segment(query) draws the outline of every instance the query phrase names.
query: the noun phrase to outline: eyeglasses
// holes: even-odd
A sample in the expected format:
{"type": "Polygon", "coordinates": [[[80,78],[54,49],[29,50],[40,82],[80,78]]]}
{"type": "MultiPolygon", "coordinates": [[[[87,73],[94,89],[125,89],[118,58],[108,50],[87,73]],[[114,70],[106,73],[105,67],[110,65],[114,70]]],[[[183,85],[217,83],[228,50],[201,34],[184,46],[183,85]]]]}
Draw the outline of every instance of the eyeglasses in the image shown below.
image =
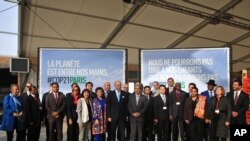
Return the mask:
{"type": "Polygon", "coordinates": [[[71,90],[74,91],[80,91],[77,89],[73,89],[75,90],[71,90]]]}

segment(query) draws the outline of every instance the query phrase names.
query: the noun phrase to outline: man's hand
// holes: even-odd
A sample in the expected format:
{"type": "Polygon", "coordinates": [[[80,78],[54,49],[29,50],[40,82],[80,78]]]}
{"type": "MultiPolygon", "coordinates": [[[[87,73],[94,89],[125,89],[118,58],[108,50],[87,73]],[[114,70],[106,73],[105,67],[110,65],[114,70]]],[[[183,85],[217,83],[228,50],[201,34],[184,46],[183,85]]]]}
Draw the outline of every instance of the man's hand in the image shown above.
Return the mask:
{"type": "Polygon", "coordinates": [[[156,125],[158,123],[158,119],[154,119],[154,124],[156,125]]]}
{"type": "Polygon", "coordinates": [[[111,122],[113,120],[110,118],[108,118],[108,122],[111,122]]]}
{"type": "Polygon", "coordinates": [[[138,112],[136,112],[132,114],[133,116],[137,118],[138,117],[142,115],[138,112]]]}
{"type": "Polygon", "coordinates": [[[238,112],[234,112],[234,110],[232,113],[232,117],[237,117],[238,116],[238,112]]]}
{"type": "Polygon", "coordinates": [[[225,122],[225,126],[229,127],[228,126],[231,124],[229,122],[225,122]]]}
{"type": "Polygon", "coordinates": [[[207,119],[205,119],[205,123],[207,124],[211,124],[211,120],[207,119]]]}
{"type": "Polygon", "coordinates": [[[69,125],[72,125],[73,123],[72,119],[69,119],[69,125]]]}
{"type": "Polygon", "coordinates": [[[170,118],[170,122],[171,121],[173,120],[173,116],[171,114],[169,118],[170,118]]]}
{"type": "Polygon", "coordinates": [[[23,115],[23,112],[20,112],[18,115],[19,117],[23,115]]]}
{"type": "Polygon", "coordinates": [[[14,117],[18,117],[20,115],[18,113],[14,112],[13,115],[14,117]]]}
{"type": "Polygon", "coordinates": [[[52,112],[52,116],[55,117],[60,113],[57,112],[52,112]]]}
{"type": "Polygon", "coordinates": [[[185,120],[186,125],[187,124],[189,124],[191,123],[187,120],[185,120]]]}

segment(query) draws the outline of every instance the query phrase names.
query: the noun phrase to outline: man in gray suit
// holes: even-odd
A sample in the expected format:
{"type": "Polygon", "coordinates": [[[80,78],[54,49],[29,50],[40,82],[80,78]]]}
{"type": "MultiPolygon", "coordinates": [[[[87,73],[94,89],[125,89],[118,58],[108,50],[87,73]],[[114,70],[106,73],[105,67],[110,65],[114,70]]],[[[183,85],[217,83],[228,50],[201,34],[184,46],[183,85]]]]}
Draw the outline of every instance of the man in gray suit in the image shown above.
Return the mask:
{"type": "Polygon", "coordinates": [[[63,137],[62,132],[63,119],[65,114],[64,110],[65,108],[65,96],[63,93],[59,92],[59,87],[58,83],[52,83],[52,92],[46,97],[46,101],[45,104],[47,112],[47,116],[49,123],[49,141],[55,141],[53,140],[62,141],[63,137]],[[55,131],[56,129],[56,134],[54,133],[55,131]]]}
{"type": "Polygon", "coordinates": [[[145,112],[148,106],[148,98],[147,100],[146,96],[142,95],[142,91],[143,87],[142,84],[136,84],[135,86],[135,90],[134,94],[130,95],[129,97],[128,108],[130,117],[131,135],[131,141],[142,141],[143,125],[145,117],[145,112]]]}

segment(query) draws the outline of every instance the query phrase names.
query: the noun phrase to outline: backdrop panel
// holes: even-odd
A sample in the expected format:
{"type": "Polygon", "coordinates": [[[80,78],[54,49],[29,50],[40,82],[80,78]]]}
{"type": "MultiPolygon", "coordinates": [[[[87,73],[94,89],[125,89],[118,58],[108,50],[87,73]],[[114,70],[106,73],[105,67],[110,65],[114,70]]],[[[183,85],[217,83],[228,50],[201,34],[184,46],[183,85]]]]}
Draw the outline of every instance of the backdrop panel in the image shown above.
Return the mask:
{"type": "Polygon", "coordinates": [[[100,86],[102,87],[104,82],[107,81],[111,82],[112,87],[115,80],[119,80],[123,83],[125,82],[126,62],[126,49],[63,49],[43,48],[39,48],[39,78],[40,94],[47,92],[49,88],[49,84],[53,82],[58,82],[60,86],[60,91],[66,93],[71,91],[70,85],[75,82],[83,89],[86,82],[90,81],[94,83],[94,88],[100,86]]]}
{"type": "Polygon", "coordinates": [[[196,83],[198,88],[200,92],[206,90],[207,86],[206,82],[210,79],[214,79],[217,84],[223,86],[227,92],[229,89],[229,85],[230,81],[229,77],[230,73],[229,52],[229,48],[197,48],[195,49],[170,49],[148,50],[141,50],[140,54],[141,68],[141,82],[145,85],[151,85],[153,81],[157,81],[163,84],[166,84],[167,78],[171,77],[174,78],[175,82],[181,82],[183,90],[188,91],[188,83],[192,82],[196,83]]]}

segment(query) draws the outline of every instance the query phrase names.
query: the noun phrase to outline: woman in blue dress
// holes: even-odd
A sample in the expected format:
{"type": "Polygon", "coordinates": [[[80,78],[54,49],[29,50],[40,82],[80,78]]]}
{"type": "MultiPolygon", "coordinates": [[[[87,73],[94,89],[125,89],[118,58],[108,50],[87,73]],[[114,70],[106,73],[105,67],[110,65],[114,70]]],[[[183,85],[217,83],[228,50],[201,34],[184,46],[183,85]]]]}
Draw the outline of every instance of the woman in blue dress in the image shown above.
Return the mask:
{"type": "Polygon", "coordinates": [[[92,127],[92,133],[94,137],[94,141],[105,141],[106,123],[106,104],[104,99],[103,98],[104,91],[103,88],[99,87],[97,87],[95,91],[97,96],[97,97],[93,99],[93,110],[92,127]]]}

